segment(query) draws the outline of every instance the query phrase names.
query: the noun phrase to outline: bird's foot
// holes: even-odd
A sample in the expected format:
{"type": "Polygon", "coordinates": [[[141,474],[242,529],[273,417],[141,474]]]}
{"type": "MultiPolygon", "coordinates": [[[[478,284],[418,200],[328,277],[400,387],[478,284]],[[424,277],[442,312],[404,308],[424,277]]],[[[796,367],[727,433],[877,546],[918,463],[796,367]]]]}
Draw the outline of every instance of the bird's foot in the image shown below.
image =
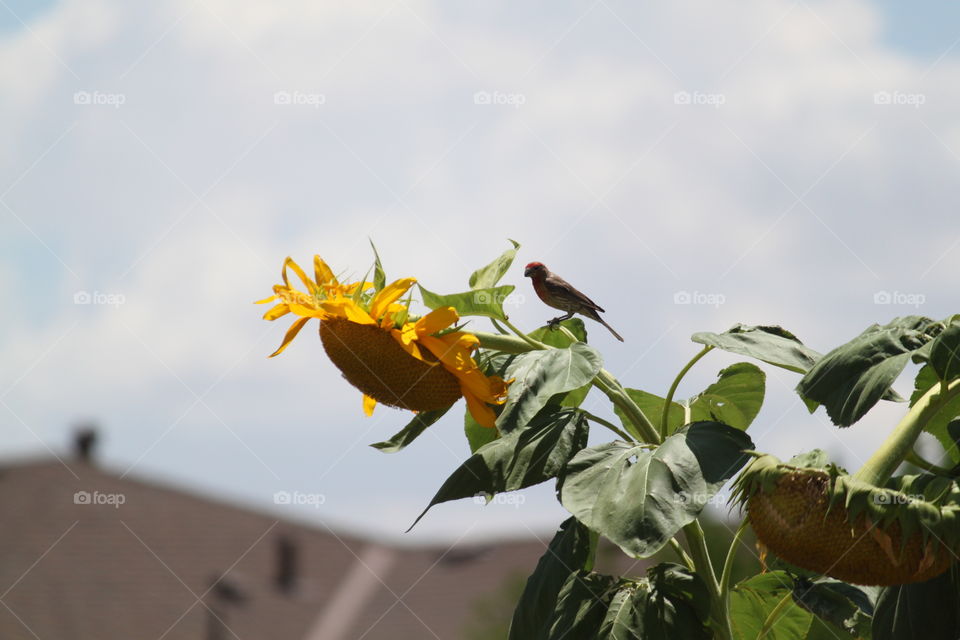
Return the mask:
{"type": "Polygon", "coordinates": [[[552,330],[557,330],[561,324],[559,323],[563,320],[563,316],[559,317],[553,318],[547,321],[547,326],[552,330]]]}

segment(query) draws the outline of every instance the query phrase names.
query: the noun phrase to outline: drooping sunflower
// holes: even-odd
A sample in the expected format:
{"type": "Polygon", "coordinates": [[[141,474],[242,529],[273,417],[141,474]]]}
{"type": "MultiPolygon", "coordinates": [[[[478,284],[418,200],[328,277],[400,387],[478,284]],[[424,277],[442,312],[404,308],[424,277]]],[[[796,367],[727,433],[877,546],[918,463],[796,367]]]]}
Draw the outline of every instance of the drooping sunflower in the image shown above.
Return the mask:
{"type": "Polygon", "coordinates": [[[447,408],[463,396],[473,418],[482,426],[493,427],[497,417],[490,405],[503,404],[507,384],[498,376],[485,376],[471,356],[480,343],[474,335],[454,328],[460,317],[453,307],[441,307],[417,319],[410,315],[409,304],[399,301],[417,281],[413,278],[400,279],[378,290],[372,282],[341,283],[320,256],[314,256],[314,279],[310,279],[301,267],[289,257],[283,263],[282,274],[283,284],[273,286],[274,295],[256,303],[278,302],[262,316],[270,322],[291,313],[298,316],[287,332],[280,346],[270,357],[280,354],[312,317],[320,320],[319,334],[326,353],[348,381],[363,393],[363,409],[370,416],[377,402],[387,405],[415,411],[427,411],[447,408]],[[288,269],[295,273],[308,291],[299,291],[290,284],[288,269]]]}

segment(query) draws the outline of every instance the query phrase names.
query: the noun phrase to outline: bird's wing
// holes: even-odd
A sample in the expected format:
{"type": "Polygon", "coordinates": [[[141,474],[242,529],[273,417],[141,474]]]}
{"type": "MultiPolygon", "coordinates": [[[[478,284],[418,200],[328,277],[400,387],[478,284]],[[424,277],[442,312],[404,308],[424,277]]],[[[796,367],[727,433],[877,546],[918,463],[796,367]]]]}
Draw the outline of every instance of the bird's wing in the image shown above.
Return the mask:
{"type": "Polygon", "coordinates": [[[587,296],[575,288],[562,278],[554,274],[552,274],[544,279],[544,283],[550,290],[571,295],[584,305],[597,311],[603,312],[604,310],[587,296]]]}

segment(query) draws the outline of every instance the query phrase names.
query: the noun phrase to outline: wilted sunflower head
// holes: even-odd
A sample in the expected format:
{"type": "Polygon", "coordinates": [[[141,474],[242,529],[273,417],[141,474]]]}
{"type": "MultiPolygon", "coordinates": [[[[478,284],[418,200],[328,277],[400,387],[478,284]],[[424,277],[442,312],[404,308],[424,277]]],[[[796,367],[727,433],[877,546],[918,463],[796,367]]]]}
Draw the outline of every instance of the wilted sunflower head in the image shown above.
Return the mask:
{"type": "Polygon", "coordinates": [[[256,303],[278,302],[263,317],[271,321],[291,313],[298,316],[287,332],[280,346],[270,357],[280,354],[312,317],[320,320],[320,335],[325,351],[347,380],[364,393],[363,409],[370,416],[377,402],[414,411],[428,411],[447,407],[463,396],[475,421],[492,428],[497,417],[489,404],[502,404],[507,385],[498,376],[485,376],[471,356],[479,344],[476,337],[455,327],[460,317],[453,307],[437,308],[421,318],[412,317],[409,310],[410,300],[400,301],[417,280],[413,278],[400,279],[379,289],[374,283],[362,281],[342,285],[320,256],[315,256],[313,281],[289,256],[284,262],[282,272],[283,284],[274,285],[274,295],[256,303]],[[306,293],[290,285],[287,270],[293,270],[306,287],[306,293]]]}
{"type": "Polygon", "coordinates": [[[953,562],[960,547],[960,509],[955,501],[960,495],[957,485],[946,479],[929,476],[904,476],[893,478],[882,488],[854,479],[831,464],[818,468],[783,464],[773,456],[767,455],[754,459],[737,480],[736,499],[745,505],[751,525],[763,547],[795,566],[849,582],[866,585],[890,585],[924,581],[943,573],[953,562]]]}

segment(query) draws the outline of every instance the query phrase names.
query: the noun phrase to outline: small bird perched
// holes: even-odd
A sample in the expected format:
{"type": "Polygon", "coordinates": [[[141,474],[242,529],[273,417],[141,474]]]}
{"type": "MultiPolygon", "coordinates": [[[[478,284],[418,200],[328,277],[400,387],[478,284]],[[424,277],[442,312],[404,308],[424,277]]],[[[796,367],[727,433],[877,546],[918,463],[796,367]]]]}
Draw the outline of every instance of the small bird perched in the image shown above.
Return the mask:
{"type": "Polygon", "coordinates": [[[539,298],[550,307],[566,312],[566,315],[551,319],[548,324],[554,326],[564,320],[571,318],[575,313],[579,313],[600,323],[608,329],[619,341],[624,342],[623,338],[608,324],[601,318],[598,312],[605,312],[602,308],[559,276],[551,272],[546,266],[539,262],[531,262],[525,266],[524,276],[532,278],[533,287],[539,298]]]}

